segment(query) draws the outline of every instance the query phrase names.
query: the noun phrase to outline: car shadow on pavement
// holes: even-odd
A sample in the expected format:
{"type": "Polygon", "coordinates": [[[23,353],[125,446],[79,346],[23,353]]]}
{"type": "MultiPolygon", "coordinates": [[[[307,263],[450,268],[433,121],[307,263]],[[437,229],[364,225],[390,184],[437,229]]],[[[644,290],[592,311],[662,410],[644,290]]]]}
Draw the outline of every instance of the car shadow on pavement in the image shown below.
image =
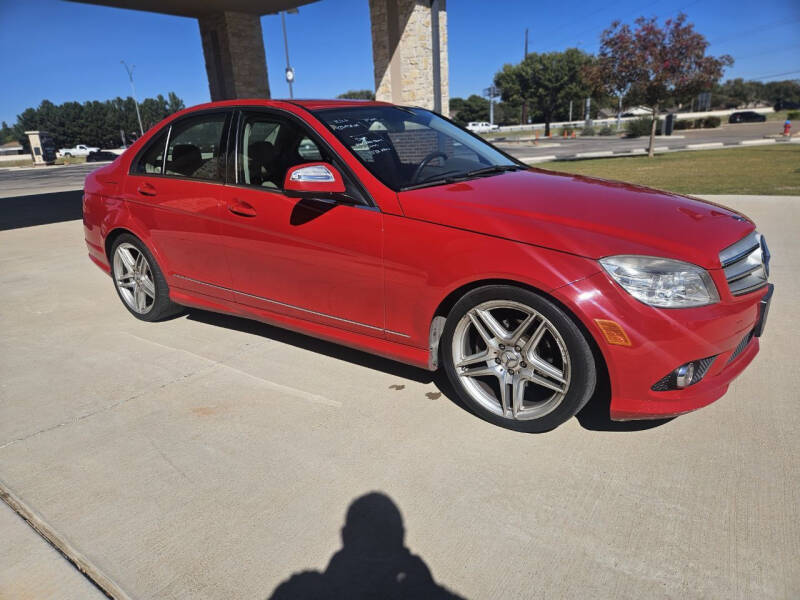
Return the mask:
{"type": "MultiPolygon", "coordinates": [[[[471,412],[458,397],[442,369],[432,372],[337,344],[250,319],[192,308],[186,310],[187,319],[260,336],[354,364],[424,384],[433,383],[443,395],[454,404],[467,412],[471,412]]],[[[610,396],[610,386],[605,375],[598,379],[597,387],[592,397],[585,407],[577,414],[577,419],[583,428],[594,431],[639,431],[653,428],[664,424],[671,419],[618,422],[612,421],[609,414],[610,396]]]]}
{"type": "Polygon", "coordinates": [[[429,568],[424,561],[405,546],[403,518],[399,509],[387,495],[379,492],[372,492],[355,499],[348,508],[344,525],[341,530],[342,548],[334,554],[323,572],[310,570],[295,573],[275,589],[269,597],[270,600],[385,599],[397,598],[441,600],[458,600],[463,598],[436,583],[429,568]]]}
{"type": "Polygon", "coordinates": [[[82,219],[82,190],[67,191],[0,198],[0,230],[7,230],[45,224],[82,219]]]}
{"type": "Polygon", "coordinates": [[[320,339],[250,319],[192,308],[185,311],[189,320],[261,336],[283,343],[389,374],[422,383],[434,382],[436,374],[425,370],[320,339]]]}
{"type": "Polygon", "coordinates": [[[593,431],[624,432],[642,431],[655,428],[665,424],[672,420],[671,418],[663,419],[624,421],[613,421],[610,417],[610,401],[611,397],[610,384],[607,373],[603,369],[598,378],[595,390],[589,401],[578,413],[576,417],[581,426],[585,429],[593,431]]]}

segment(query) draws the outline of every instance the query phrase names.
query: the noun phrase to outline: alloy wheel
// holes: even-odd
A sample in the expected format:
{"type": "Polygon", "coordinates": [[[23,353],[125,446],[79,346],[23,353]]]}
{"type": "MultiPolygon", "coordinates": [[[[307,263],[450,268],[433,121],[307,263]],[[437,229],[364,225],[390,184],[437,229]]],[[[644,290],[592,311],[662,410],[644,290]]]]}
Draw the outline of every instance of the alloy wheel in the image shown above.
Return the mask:
{"type": "Polygon", "coordinates": [[[121,243],[115,250],[113,261],[113,270],[115,283],[124,302],[133,311],[140,314],[145,314],[152,310],[156,296],[156,291],[151,267],[144,253],[135,246],[129,243],[121,243]]]}
{"type": "Polygon", "coordinates": [[[508,300],[491,300],[480,304],[469,310],[456,325],[452,340],[453,365],[463,387],[470,397],[492,413],[508,419],[521,420],[538,419],[550,413],[560,405],[569,390],[571,365],[566,343],[554,325],[539,312],[524,304],[508,300]]]}

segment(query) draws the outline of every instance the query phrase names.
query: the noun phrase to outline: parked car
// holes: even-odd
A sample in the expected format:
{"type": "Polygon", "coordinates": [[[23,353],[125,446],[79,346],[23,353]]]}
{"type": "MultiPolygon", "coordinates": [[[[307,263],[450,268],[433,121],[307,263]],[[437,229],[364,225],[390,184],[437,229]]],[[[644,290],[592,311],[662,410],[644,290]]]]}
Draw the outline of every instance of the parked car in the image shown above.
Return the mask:
{"type": "Polygon", "coordinates": [[[800,102],[788,101],[783,100],[779,100],[774,106],[774,110],[777,112],[783,110],[793,110],[800,109],[800,102]]]}
{"type": "Polygon", "coordinates": [[[498,130],[500,126],[486,122],[469,122],[466,127],[466,129],[474,133],[483,133],[498,130]]]}
{"type": "Polygon", "coordinates": [[[733,113],[729,116],[729,123],[763,122],[767,121],[766,120],[766,115],[757,113],[753,111],[741,111],[733,113]]]}
{"type": "Polygon", "coordinates": [[[96,150],[89,153],[86,158],[87,162],[93,162],[112,161],[116,159],[119,155],[111,151],[100,150],[96,150]]]}
{"type": "Polygon", "coordinates": [[[83,204],[85,236],[90,259],[111,277],[123,305],[137,319],[159,322],[186,306],[249,317],[433,371],[443,369],[463,405],[492,423],[529,433],[551,429],[578,413],[602,381],[610,384],[610,417],[621,420],[666,417],[688,412],[718,399],[758,353],[772,292],[767,245],[751,220],[730,209],[696,199],[636,186],[531,168],[428,110],[376,102],[238,100],[207,104],[177,113],[149,131],[116,161],[87,176],[83,204]]]}
{"type": "Polygon", "coordinates": [[[95,152],[99,151],[99,147],[91,147],[83,144],[79,144],[72,148],[67,148],[61,149],[57,152],[57,156],[62,157],[69,157],[73,156],[77,157],[84,156],[88,156],[91,152],[95,152]]]}

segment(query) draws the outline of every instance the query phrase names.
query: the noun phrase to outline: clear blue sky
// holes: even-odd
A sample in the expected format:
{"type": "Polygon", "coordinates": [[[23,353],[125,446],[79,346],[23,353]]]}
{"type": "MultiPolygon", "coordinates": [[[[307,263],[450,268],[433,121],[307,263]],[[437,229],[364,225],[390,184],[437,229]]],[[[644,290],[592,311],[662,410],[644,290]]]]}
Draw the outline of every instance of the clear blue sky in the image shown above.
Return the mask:
{"type": "MultiPolygon", "coordinates": [[[[197,22],[192,19],[51,0],[0,0],[0,119],[13,124],[19,112],[48,98],[52,102],[99,100],[129,95],[130,87],[120,59],[136,65],[135,81],[139,98],[175,91],[189,105],[208,101],[209,94],[197,22]]],[[[578,1],[565,4],[530,0],[513,0],[491,3],[475,0],[448,0],[448,17],[451,96],[466,96],[490,85],[493,74],[506,62],[517,62],[522,58],[525,27],[530,29],[529,51],[558,50],[573,46],[596,52],[601,31],[615,19],[630,21],[641,15],[665,18],[683,9],[711,43],[711,54],[731,53],[736,62],[725,76],[751,78],[800,78],[800,2],[796,0],[612,0],[608,3],[578,1]]],[[[292,62],[297,74],[295,97],[332,97],[349,89],[374,89],[368,0],[322,0],[286,17],[292,62]]],[[[262,22],[272,97],[289,96],[283,73],[285,64],[279,16],[263,16],[262,22]]]]}

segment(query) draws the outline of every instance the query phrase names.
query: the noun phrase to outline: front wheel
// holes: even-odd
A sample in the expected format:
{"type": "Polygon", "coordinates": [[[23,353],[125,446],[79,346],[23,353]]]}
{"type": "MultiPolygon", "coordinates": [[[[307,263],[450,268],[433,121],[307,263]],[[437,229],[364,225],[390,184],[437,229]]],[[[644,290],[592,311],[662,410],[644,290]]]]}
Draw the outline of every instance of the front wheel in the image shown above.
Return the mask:
{"type": "Polygon", "coordinates": [[[460,398],[469,409],[486,420],[506,428],[527,432],[539,432],[551,430],[575,415],[588,401],[594,391],[596,380],[596,367],[591,349],[580,329],[566,313],[552,302],[530,291],[508,285],[492,285],[470,291],[452,309],[447,319],[440,346],[445,370],[460,398]]]}

